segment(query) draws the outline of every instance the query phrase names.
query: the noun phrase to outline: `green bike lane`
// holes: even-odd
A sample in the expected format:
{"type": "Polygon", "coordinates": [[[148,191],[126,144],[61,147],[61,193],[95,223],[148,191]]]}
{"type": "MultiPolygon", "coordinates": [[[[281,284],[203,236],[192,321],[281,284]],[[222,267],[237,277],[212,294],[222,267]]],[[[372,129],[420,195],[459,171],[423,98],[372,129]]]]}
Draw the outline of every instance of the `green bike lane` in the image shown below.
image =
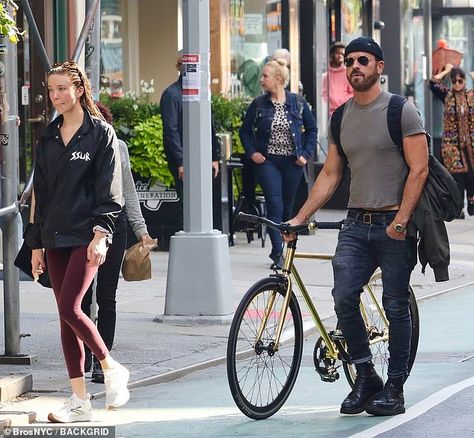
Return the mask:
{"type": "Polygon", "coordinates": [[[472,314],[474,298],[473,287],[469,286],[447,294],[440,295],[420,303],[421,331],[418,355],[411,375],[406,384],[406,397],[407,413],[393,418],[372,417],[363,413],[355,416],[344,416],[339,414],[339,405],[350,389],[343,374],[336,383],[323,383],[315,372],[312,362],[312,351],[317,338],[314,334],[306,339],[302,365],[295,387],[283,408],[271,418],[261,421],[250,420],[237,409],[230,395],[224,365],[201,371],[170,383],[135,389],[132,393],[132,400],[126,408],[101,419],[99,414],[96,419],[102,424],[110,422],[116,425],[117,436],[130,437],[200,437],[254,437],[269,436],[296,437],[351,437],[388,436],[392,437],[421,436],[445,436],[459,432],[455,429],[462,424],[455,415],[464,416],[462,409],[451,409],[449,404],[458,397],[461,403],[467,394],[460,389],[450,398],[443,397],[442,392],[474,375],[473,365],[474,359],[468,359],[473,353],[472,334],[474,330],[472,314]],[[435,416],[440,424],[438,434],[425,434],[423,429],[433,427],[433,412],[438,412],[435,416]],[[379,428],[386,423],[389,427],[379,428]]]}

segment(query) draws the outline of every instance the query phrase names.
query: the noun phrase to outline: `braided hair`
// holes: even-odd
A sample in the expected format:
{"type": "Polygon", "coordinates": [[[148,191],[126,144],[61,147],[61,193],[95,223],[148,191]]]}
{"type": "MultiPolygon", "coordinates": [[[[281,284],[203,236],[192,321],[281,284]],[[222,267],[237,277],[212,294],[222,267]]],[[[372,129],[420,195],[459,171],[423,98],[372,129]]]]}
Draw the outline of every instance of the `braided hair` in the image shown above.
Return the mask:
{"type": "Polygon", "coordinates": [[[64,61],[66,62],[57,63],[53,65],[52,69],[48,72],[47,76],[56,75],[64,75],[68,76],[73,85],[77,88],[83,86],[84,92],[80,97],[81,106],[88,110],[91,115],[100,119],[104,120],[104,117],[94,102],[92,95],[92,91],[90,81],[80,66],[75,61],[64,61]]]}

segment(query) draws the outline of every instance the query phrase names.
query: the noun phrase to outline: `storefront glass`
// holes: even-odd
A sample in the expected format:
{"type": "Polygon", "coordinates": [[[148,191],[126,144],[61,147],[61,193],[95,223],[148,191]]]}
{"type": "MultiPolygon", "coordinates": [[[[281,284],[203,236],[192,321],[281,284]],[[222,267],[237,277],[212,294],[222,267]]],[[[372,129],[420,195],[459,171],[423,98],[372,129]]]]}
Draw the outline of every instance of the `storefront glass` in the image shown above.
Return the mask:
{"type": "Polygon", "coordinates": [[[474,7],[474,0],[444,0],[444,6],[447,7],[474,7]]]}
{"type": "Polygon", "coordinates": [[[123,93],[123,45],[122,22],[122,13],[121,0],[101,0],[101,87],[106,88],[109,94],[115,96],[121,96],[123,93]]]}
{"type": "Polygon", "coordinates": [[[404,88],[403,92],[407,97],[418,109],[424,118],[425,80],[424,75],[425,61],[423,16],[419,15],[413,17],[413,10],[411,5],[404,8],[403,13],[403,26],[404,32],[403,51],[404,49],[403,58],[405,63],[403,77],[404,88]]]}
{"type": "Polygon", "coordinates": [[[261,69],[267,58],[276,49],[282,47],[282,4],[281,0],[230,0],[231,66],[231,95],[246,95],[252,97],[259,95],[261,91],[260,84],[260,77],[261,69]]]}
{"type": "Polygon", "coordinates": [[[444,16],[442,26],[443,32],[440,38],[445,41],[447,48],[456,50],[462,54],[461,66],[466,72],[470,72],[474,70],[474,50],[471,48],[474,41],[474,16],[444,16]]]}
{"type": "Polygon", "coordinates": [[[363,32],[362,5],[362,0],[341,0],[341,38],[344,43],[348,43],[353,39],[359,36],[362,36],[363,32]]]}

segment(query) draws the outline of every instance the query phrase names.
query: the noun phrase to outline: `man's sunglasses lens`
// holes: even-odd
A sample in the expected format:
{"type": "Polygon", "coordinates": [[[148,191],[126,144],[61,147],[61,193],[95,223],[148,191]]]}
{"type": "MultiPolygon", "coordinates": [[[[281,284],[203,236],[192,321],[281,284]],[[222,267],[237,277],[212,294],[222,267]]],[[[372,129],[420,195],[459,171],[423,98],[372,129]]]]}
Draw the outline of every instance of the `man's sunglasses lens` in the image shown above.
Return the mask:
{"type": "Polygon", "coordinates": [[[344,59],[344,63],[346,67],[352,67],[355,61],[357,60],[358,63],[363,66],[367,66],[368,65],[370,61],[368,57],[364,56],[361,56],[357,58],[352,58],[348,57],[344,59]]]}
{"type": "Polygon", "coordinates": [[[458,79],[454,81],[454,84],[462,84],[464,83],[464,79],[458,79]]]}

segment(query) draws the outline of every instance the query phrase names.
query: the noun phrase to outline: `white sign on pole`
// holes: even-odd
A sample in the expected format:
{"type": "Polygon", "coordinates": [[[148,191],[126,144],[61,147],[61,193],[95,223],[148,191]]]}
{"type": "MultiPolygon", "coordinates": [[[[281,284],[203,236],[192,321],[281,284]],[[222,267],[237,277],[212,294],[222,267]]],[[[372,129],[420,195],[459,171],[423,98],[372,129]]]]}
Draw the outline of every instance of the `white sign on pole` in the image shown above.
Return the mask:
{"type": "Polygon", "coordinates": [[[201,74],[200,55],[196,54],[184,54],[182,60],[183,65],[182,82],[182,91],[183,101],[199,101],[201,97],[201,74]]]}

